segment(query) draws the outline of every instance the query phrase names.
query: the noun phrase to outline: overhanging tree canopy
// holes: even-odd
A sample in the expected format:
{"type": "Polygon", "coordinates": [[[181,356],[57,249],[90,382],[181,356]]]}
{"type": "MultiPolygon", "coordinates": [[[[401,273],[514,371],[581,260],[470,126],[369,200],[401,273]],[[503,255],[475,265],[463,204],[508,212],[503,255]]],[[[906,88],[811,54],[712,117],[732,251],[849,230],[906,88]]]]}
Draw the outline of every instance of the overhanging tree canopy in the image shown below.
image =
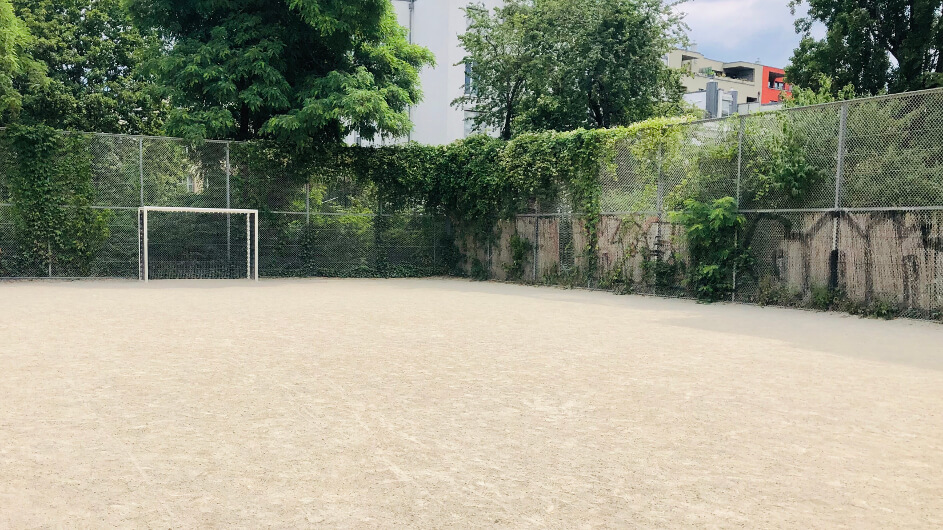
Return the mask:
{"type": "Polygon", "coordinates": [[[234,0],[203,1],[181,0],[147,0],[133,3],[132,11],[141,24],[160,33],[170,50],[152,65],[166,86],[169,99],[174,107],[167,124],[167,132],[192,137],[223,137],[247,139],[269,134],[282,140],[299,143],[311,138],[333,142],[354,131],[366,138],[404,135],[411,127],[407,108],[421,99],[417,71],[434,60],[429,50],[408,43],[388,0],[234,0]]]}
{"type": "Polygon", "coordinates": [[[23,95],[23,110],[20,120],[29,123],[42,123],[54,128],[117,133],[139,133],[154,134],[160,132],[166,109],[150,79],[141,74],[138,68],[148,55],[159,52],[160,41],[152,34],[141,31],[133,25],[129,13],[119,0],[14,0],[16,11],[31,35],[28,51],[34,59],[46,65],[49,82],[38,86],[26,75],[20,74],[14,83],[23,95]]]}
{"type": "Polygon", "coordinates": [[[662,58],[675,45],[685,41],[681,19],[672,9],[676,3],[657,0],[509,0],[503,6],[490,12],[480,5],[469,6],[467,12],[470,23],[467,32],[459,37],[467,53],[465,63],[470,66],[471,85],[466,95],[454,103],[474,107],[476,124],[498,128],[504,138],[510,138],[513,132],[540,130],[570,130],[578,128],[605,128],[628,124],[665,112],[664,105],[677,105],[683,92],[679,73],[671,71],[662,58]]]}
{"type": "Polygon", "coordinates": [[[21,78],[29,83],[29,88],[35,88],[45,83],[46,79],[40,64],[32,60],[26,51],[31,39],[28,29],[21,19],[16,16],[14,8],[10,0],[0,0],[0,125],[4,125],[18,117],[22,106],[22,94],[13,83],[16,78],[21,78]]]}
{"type": "Polygon", "coordinates": [[[807,15],[796,22],[797,31],[805,36],[786,71],[790,82],[818,90],[818,80],[822,74],[835,79],[835,90],[851,83],[859,94],[875,94],[885,90],[896,92],[943,86],[943,0],[792,0],[790,4],[794,11],[807,7],[807,15]],[[812,26],[818,21],[827,27],[827,36],[819,41],[810,36],[812,26]]]}

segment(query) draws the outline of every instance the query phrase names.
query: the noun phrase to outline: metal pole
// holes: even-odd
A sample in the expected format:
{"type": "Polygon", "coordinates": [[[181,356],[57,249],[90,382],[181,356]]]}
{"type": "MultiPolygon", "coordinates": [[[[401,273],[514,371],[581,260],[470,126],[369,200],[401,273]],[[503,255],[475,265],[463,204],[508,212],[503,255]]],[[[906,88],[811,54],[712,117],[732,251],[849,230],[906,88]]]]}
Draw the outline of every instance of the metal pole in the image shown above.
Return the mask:
{"type": "Polygon", "coordinates": [[[139,180],[140,202],[139,207],[145,207],[144,186],[143,156],[143,138],[139,136],[139,180]]]}
{"type": "MultiPolygon", "coordinates": [[[[415,0],[409,0],[408,25],[408,42],[413,45],[414,42],[414,24],[415,0]]],[[[407,110],[408,114],[409,122],[413,124],[413,105],[409,105],[407,110]]],[[[412,128],[407,133],[407,143],[412,142],[412,128]]]]}
{"type": "MultiPolygon", "coordinates": [[[[492,274],[493,265],[492,254],[492,246],[491,237],[489,237],[487,250],[488,272],[488,277],[490,278],[492,274]]],[[[493,235],[494,227],[492,229],[492,237],[493,235]]]]}
{"type": "Polygon", "coordinates": [[[246,247],[247,279],[252,279],[252,274],[251,259],[252,255],[251,250],[251,230],[250,228],[251,214],[246,213],[246,247]]]}
{"type": "MultiPolygon", "coordinates": [[[[226,208],[231,208],[231,195],[230,180],[231,176],[230,155],[230,142],[225,143],[225,159],[226,181],[226,208]]],[[[231,214],[227,213],[226,217],[227,225],[227,269],[231,267],[231,214]]]]}
{"type": "MultiPolygon", "coordinates": [[[[657,157],[657,170],[656,193],[656,208],[657,214],[656,223],[655,256],[656,262],[661,262],[661,250],[663,210],[663,170],[664,146],[660,142],[657,157]]],[[[652,292],[656,294],[658,282],[658,273],[659,267],[655,267],[653,273],[654,283],[651,287],[652,292]]]]}
{"type": "MultiPolygon", "coordinates": [[[[736,204],[738,209],[740,208],[741,198],[742,162],[743,146],[745,130],[745,117],[741,116],[739,120],[738,143],[737,165],[736,172],[736,204]]],[[[736,298],[738,283],[738,268],[736,263],[734,263],[733,270],[733,280],[731,301],[736,303],[736,298]]],[[[735,234],[734,248],[738,250],[739,244],[739,228],[735,234]]]]}
{"type": "Polygon", "coordinates": [[[259,214],[257,210],[253,215],[255,219],[254,250],[255,272],[255,281],[259,281],[259,214]]]}
{"type": "Polygon", "coordinates": [[[143,221],[143,252],[144,256],[143,275],[144,282],[149,282],[149,262],[148,239],[148,210],[144,208],[142,209],[143,221]]]}
{"type": "Polygon", "coordinates": [[[657,156],[657,170],[656,193],[657,229],[656,230],[656,259],[660,262],[662,229],[661,225],[663,217],[663,168],[664,146],[660,143],[657,156]]]}
{"type": "Polygon", "coordinates": [[[838,142],[838,149],[836,173],[836,182],[835,189],[834,208],[837,209],[841,207],[841,192],[843,181],[845,149],[848,109],[848,104],[844,103],[841,108],[839,129],[838,142]]]}
{"type": "Polygon", "coordinates": [[[741,199],[742,163],[743,147],[745,132],[745,116],[741,116],[739,120],[738,145],[737,165],[736,184],[736,200],[739,209],[741,199]]]}
{"type": "Polygon", "coordinates": [[[310,215],[311,211],[310,204],[310,182],[306,182],[305,187],[305,191],[306,195],[305,199],[306,207],[306,225],[310,225],[310,215]]]}
{"type": "Polygon", "coordinates": [[[839,249],[838,245],[840,212],[838,210],[841,205],[841,195],[843,180],[846,139],[848,108],[848,104],[844,103],[841,107],[838,140],[835,191],[833,221],[833,242],[829,265],[830,276],[829,281],[829,287],[834,290],[838,288],[838,269],[839,249]]]}
{"type": "Polygon", "coordinates": [[[138,243],[137,247],[138,251],[138,269],[139,281],[142,280],[142,265],[143,267],[141,249],[142,234],[141,230],[142,226],[141,219],[141,214],[140,210],[136,213],[137,223],[137,227],[138,243]]]}
{"type": "Polygon", "coordinates": [[[534,282],[537,283],[538,281],[538,270],[539,248],[539,217],[535,217],[534,220],[535,225],[534,234],[534,249],[533,268],[534,282]]]}

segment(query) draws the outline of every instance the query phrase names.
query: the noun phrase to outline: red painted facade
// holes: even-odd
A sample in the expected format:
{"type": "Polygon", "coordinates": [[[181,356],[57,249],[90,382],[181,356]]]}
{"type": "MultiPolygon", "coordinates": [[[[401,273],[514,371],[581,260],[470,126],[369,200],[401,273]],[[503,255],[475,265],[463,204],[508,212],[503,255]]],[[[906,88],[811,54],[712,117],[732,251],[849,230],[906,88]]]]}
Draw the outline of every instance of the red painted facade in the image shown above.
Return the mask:
{"type": "Polygon", "coordinates": [[[782,69],[764,66],[761,82],[762,88],[761,103],[765,104],[779,102],[780,98],[781,92],[785,91],[788,98],[791,93],[791,86],[784,83],[784,79],[785,73],[782,69]]]}

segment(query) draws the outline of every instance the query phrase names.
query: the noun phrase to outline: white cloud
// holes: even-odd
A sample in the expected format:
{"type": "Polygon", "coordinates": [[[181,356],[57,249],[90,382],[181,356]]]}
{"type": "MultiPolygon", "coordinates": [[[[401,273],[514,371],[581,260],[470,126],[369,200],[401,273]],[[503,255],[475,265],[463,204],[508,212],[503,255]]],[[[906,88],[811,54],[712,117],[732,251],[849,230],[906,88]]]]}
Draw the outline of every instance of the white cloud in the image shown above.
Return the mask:
{"type": "Polygon", "coordinates": [[[690,36],[700,52],[715,54],[717,59],[731,61],[740,60],[753,61],[759,58],[762,63],[783,67],[800,39],[794,30],[795,17],[791,13],[787,0],[690,0],[678,7],[678,11],[686,13],[685,20],[691,29],[690,36]]]}

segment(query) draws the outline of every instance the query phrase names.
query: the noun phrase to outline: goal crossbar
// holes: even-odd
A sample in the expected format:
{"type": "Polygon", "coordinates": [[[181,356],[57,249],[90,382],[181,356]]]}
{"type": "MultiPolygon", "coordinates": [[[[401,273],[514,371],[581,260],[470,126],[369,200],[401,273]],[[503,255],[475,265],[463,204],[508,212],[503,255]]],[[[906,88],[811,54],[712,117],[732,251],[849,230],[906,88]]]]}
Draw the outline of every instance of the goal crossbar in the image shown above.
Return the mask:
{"type": "Polygon", "coordinates": [[[149,242],[148,219],[150,212],[217,214],[227,214],[246,215],[246,243],[247,279],[258,281],[259,277],[259,218],[258,209],[223,208],[173,207],[150,206],[138,207],[139,239],[139,247],[138,251],[140,279],[145,282],[149,282],[149,242]]]}

